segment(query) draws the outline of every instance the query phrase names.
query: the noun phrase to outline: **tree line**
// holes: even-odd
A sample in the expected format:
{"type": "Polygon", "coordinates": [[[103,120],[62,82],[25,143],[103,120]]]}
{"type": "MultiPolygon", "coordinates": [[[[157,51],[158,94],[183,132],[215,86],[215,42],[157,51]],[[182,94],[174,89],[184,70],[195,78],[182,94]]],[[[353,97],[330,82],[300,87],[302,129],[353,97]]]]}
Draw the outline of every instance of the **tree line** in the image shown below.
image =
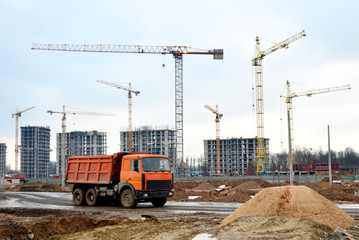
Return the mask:
{"type": "MultiPolygon", "coordinates": [[[[314,163],[314,159],[318,163],[328,163],[328,151],[318,150],[313,150],[306,148],[297,148],[294,153],[295,157],[295,163],[299,164],[310,163],[314,163]]],[[[331,163],[340,163],[340,166],[345,166],[350,167],[359,165],[359,155],[352,147],[348,147],[343,151],[331,151],[331,163]]],[[[282,170],[289,169],[288,162],[288,152],[280,152],[282,153],[269,154],[269,167],[272,172],[278,169],[278,165],[280,165],[282,170]]]]}

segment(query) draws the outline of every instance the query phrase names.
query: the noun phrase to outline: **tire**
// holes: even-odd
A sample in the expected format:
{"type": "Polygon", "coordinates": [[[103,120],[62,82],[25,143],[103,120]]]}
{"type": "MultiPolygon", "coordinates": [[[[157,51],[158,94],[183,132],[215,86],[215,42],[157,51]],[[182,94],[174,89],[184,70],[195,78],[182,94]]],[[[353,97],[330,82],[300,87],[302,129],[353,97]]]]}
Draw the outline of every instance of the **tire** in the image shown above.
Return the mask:
{"type": "Polygon", "coordinates": [[[76,188],[73,193],[73,202],[75,206],[80,206],[84,205],[85,201],[83,200],[85,200],[85,196],[84,189],[80,188],[76,188]]]}
{"type": "Polygon", "coordinates": [[[98,201],[98,197],[96,196],[96,192],[94,188],[89,188],[86,193],[86,202],[88,206],[95,206],[98,201]]]}
{"type": "Polygon", "coordinates": [[[125,189],[121,194],[120,201],[122,206],[126,208],[134,208],[137,204],[137,203],[132,193],[131,189],[125,189]]]}
{"type": "Polygon", "coordinates": [[[167,198],[156,198],[158,199],[153,199],[151,202],[154,207],[162,207],[166,204],[167,200],[167,198]]]}

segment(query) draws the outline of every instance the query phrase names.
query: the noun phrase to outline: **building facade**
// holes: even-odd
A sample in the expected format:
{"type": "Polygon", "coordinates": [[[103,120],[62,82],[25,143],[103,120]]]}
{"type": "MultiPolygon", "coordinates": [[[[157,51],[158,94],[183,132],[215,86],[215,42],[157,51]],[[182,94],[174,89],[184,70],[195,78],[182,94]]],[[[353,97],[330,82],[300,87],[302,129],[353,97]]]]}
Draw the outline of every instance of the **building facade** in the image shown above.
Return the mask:
{"type": "Polygon", "coordinates": [[[5,143],[0,143],[0,178],[5,174],[6,164],[6,151],[7,147],[5,143]]]}
{"type": "Polygon", "coordinates": [[[48,127],[30,126],[21,127],[21,163],[20,165],[21,173],[27,176],[27,179],[36,178],[44,178],[48,177],[48,170],[50,158],[50,128],[48,127]]]}
{"type": "MultiPolygon", "coordinates": [[[[257,142],[257,138],[231,138],[227,139],[220,139],[220,174],[229,175],[227,176],[238,175],[244,175],[250,172],[255,172],[255,161],[257,142]]],[[[212,140],[204,140],[204,157],[207,164],[208,170],[210,175],[217,174],[217,169],[216,158],[217,160],[216,139],[212,140]]],[[[267,156],[269,152],[269,139],[265,139],[265,144],[267,156]]],[[[268,165],[268,159],[265,164],[268,165]]]]}
{"type": "MultiPolygon", "coordinates": [[[[174,164],[176,156],[176,131],[168,129],[161,129],[157,130],[147,127],[143,127],[132,131],[132,152],[146,152],[152,154],[157,154],[164,155],[169,157],[172,168],[174,169],[174,164]]],[[[129,131],[121,131],[120,134],[120,147],[121,151],[129,151],[128,141],[129,139],[129,131]]]]}
{"type": "MultiPolygon", "coordinates": [[[[107,155],[107,133],[103,132],[95,131],[75,131],[71,132],[65,133],[65,142],[64,146],[65,152],[65,167],[66,165],[68,156],[82,156],[107,155]]],[[[57,133],[57,148],[56,174],[61,176],[62,172],[61,170],[62,166],[62,133],[57,133]]]]}

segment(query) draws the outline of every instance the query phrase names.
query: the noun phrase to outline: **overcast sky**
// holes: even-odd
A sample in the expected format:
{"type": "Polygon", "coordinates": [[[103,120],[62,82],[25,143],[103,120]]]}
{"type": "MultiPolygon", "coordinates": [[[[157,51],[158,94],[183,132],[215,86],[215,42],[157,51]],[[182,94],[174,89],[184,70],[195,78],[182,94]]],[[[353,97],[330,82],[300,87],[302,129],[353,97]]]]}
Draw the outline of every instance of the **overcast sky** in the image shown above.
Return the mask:
{"type": "Polygon", "coordinates": [[[211,56],[197,55],[184,55],[184,156],[198,156],[203,154],[203,139],[215,139],[215,115],[205,108],[205,103],[213,107],[218,104],[223,117],[221,121],[221,138],[251,138],[256,136],[254,101],[254,68],[250,62],[254,56],[256,35],[260,37],[262,51],[305,29],[307,36],[291,44],[288,49],[282,49],[264,58],[263,63],[265,137],[270,139],[270,152],[275,153],[287,149],[287,129],[286,106],[280,95],[285,95],[286,79],[291,82],[292,92],[297,92],[351,84],[351,90],[293,98],[294,120],[294,146],[327,150],[327,124],[331,129],[331,148],[337,152],[351,146],[358,152],[359,116],[359,0],[302,1],[274,0],[172,1],[168,0],[158,1],[133,0],[129,1],[0,0],[0,99],[1,103],[0,120],[0,141],[7,144],[7,161],[14,169],[15,120],[11,116],[17,109],[22,110],[35,105],[35,108],[22,114],[19,126],[51,126],[51,160],[56,161],[56,133],[61,132],[61,114],[46,114],[47,110],[60,111],[64,104],[69,111],[86,111],[116,114],[115,117],[76,115],[67,115],[67,131],[104,131],[108,133],[108,154],[120,151],[120,132],[128,127],[128,105],[127,92],[96,82],[98,78],[125,86],[131,81],[133,89],[142,92],[133,98],[133,126],[169,127],[175,129],[175,79],[174,60],[171,55],[55,52],[31,50],[32,43],[45,43],[186,46],[202,49],[224,48],[224,61],[214,60],[211,56]]]}

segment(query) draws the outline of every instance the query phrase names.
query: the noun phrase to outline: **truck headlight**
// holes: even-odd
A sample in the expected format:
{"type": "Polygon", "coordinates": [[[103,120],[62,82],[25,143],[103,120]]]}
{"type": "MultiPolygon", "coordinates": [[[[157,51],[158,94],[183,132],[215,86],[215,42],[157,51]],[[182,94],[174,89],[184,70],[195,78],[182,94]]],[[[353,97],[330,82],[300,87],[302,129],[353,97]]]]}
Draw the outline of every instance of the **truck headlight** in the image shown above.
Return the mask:
{"type": "Polygon", "coordinates": [[[169,196],[173,196],[173,192],[169,192],[169,196]]]}
{"type": "Polygon", "coordinates": [[[148,193],[144,193],[143,196],[143,197],[147,198],[149,196],[148,193]]]}

